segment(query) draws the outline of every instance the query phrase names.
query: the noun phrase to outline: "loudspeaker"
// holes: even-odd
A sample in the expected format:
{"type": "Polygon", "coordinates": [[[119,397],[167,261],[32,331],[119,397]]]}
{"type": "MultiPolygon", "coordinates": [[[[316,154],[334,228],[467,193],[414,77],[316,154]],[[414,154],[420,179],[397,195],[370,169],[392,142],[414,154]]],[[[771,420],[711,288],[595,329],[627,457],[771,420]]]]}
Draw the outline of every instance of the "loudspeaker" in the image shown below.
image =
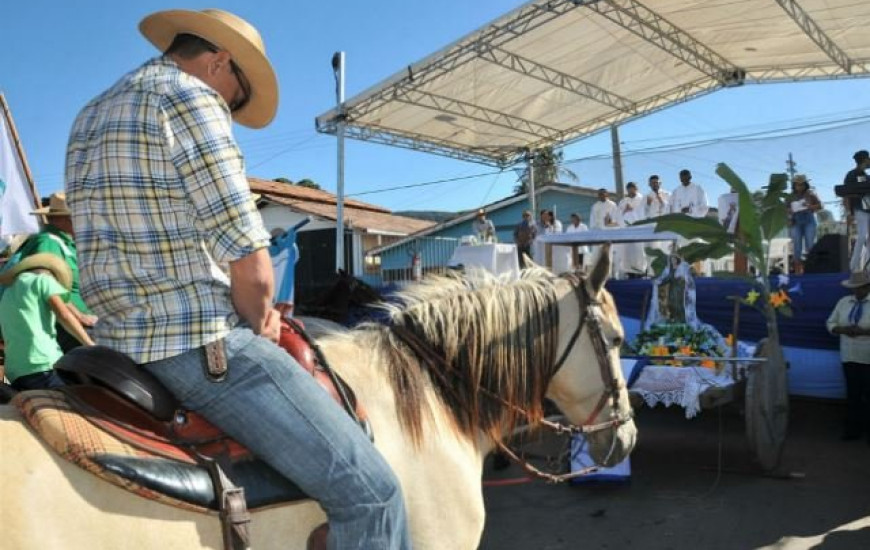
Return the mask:
{"type": "Polygon", "coordinates": [[[817,241],[809,252],[804,267],[805,273],[834,273],[847,272],[849,269],[849,253],[847,236],[839,234],[829,234],[822,237],[817,241]]]}

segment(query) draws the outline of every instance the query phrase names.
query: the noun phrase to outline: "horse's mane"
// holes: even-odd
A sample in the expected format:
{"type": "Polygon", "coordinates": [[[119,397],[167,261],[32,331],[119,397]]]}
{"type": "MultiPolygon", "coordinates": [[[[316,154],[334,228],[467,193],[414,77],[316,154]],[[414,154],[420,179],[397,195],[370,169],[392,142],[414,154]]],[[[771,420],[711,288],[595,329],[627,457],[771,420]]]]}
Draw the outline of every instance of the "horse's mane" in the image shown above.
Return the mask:
{"type": "Polygon", "coordinates": [[[396,303],[386,306],[391,322],[389,326],[365,325],[359,329],[374,332],[378,351],[388,364],[388,374],[396,398],[399,422],[416,443],[422,439],[424,415],[432,415],[425,393],[430,384],[452,416],[457,431],[477,441],[477,429],[499,439],[505,428],[511,429],[522,414],[518,409],[526,410],[530,423],[543,417],[542,401],[554,367],[558,330],[559,313],[553,275],[545,270],[536,268],[524,271],[521,280],[506,283],[476,271],[469,277],[450,276],[429,278],[400,292],[396,303]]]}

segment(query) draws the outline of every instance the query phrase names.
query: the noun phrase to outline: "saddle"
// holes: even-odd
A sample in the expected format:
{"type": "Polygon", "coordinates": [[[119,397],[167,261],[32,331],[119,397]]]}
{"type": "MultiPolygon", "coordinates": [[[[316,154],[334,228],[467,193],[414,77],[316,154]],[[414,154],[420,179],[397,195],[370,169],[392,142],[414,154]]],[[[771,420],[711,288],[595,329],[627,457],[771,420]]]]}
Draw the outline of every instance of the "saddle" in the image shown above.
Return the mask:
{"type": "MultiPolygon", "coordinates": [[[[173,395],[152,375],[123,354],[103,346],[75,348],[59,360],[54,367],[69,385],[59,389],[21,392],[12,400],[31,426],[63,457],[113,483],[148,498],[190,510],[219,513],[224,527],[225,548],[244,548],[247,543],[248,510],[311,498],[298,487],[197,413],[183,409],[173,395]]],[[[364,411],[347,385],[328,368],[316,344],[308,338],[298,323],[284,321],[280,343],[340,404],[348,403],[354,408],[349,413],[371,437],[371,430],[364,411]]]]}

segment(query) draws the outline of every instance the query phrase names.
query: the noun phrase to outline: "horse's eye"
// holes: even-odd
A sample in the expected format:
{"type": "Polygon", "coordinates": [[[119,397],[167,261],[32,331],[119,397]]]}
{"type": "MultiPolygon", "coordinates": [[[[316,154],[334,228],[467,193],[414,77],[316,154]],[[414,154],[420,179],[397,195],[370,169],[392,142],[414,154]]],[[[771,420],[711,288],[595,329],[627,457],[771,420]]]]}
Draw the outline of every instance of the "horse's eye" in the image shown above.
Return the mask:
{"type": "Polygon", "coordinates": [[[623,342],[623,338],[619,337],[617,337],[613,339],[612,343],[613,347],[617,348],[621,346],[623,342]]]}

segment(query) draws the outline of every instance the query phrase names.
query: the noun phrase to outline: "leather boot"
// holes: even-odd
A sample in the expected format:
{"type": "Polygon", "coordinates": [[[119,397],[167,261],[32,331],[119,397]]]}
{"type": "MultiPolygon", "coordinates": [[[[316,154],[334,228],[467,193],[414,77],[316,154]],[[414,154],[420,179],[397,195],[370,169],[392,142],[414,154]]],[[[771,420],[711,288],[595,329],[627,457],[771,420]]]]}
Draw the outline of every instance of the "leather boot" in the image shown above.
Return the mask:
{"type": "Polygon", "coordinates": [[[804,266],[803,262],[799,260],[795,260],[794,263],[794,274],[797,275],[803,275],[804,273],[804,266]]]}
{"type": "Polygon", "coordinates": [[[323,523],[314,529],[310,534],[307,540],[307,550],[327,550],[327,539],[329,530],[328,523],[323,523]]]}

